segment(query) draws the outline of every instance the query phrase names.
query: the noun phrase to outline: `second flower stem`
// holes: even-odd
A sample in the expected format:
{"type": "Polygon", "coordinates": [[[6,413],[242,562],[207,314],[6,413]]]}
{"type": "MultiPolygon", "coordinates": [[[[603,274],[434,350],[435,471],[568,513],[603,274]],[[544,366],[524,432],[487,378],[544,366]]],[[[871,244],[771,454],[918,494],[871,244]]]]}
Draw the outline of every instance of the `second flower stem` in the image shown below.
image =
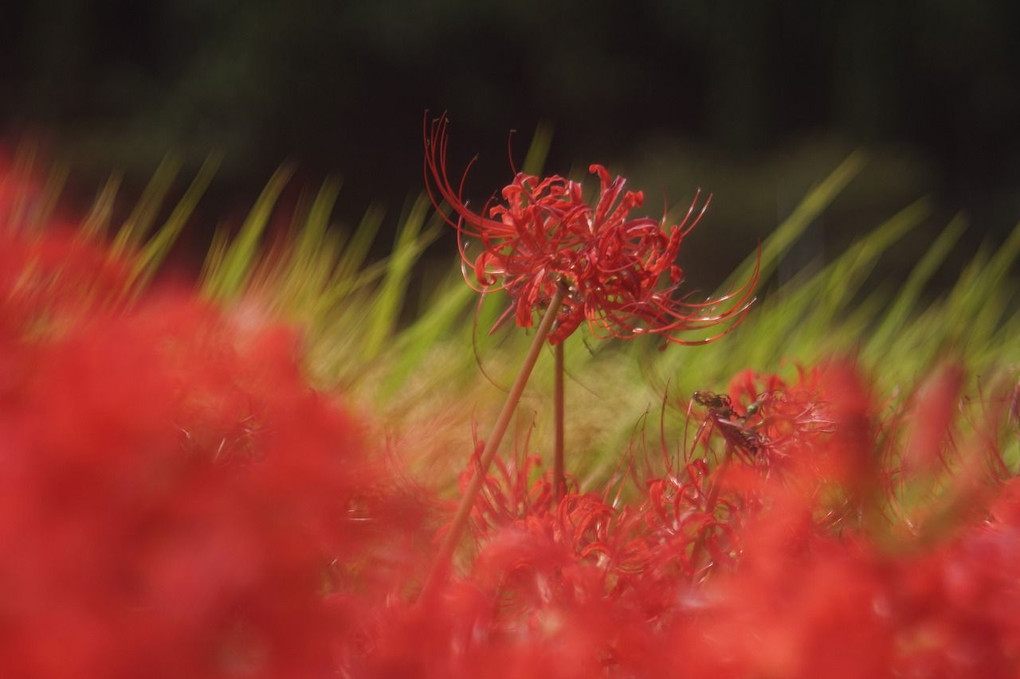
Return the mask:
{"type": "Polygon", "coordinates": [[[430,601],[447,575],[453,553],[467,524],[472,509],[486,477],[488,469],[498,449],[544,344],[553,326],[565,293],[565,289],[561,284],[556,290],[540,322],[524,362],[511,388],[498,418],[477,462],[472,461],[476,468],[458,506],[457,510],[436,556],[431,570],[418,599],[419,603],[430,601]]]}
{"type": "Polygon", "coordinates": [[[564,464],[564,359],[564,343],[562,341],[554,346],[555,360],[554,410],[554,495],[557,503],[561,500],[566,491],[564,464]]]}

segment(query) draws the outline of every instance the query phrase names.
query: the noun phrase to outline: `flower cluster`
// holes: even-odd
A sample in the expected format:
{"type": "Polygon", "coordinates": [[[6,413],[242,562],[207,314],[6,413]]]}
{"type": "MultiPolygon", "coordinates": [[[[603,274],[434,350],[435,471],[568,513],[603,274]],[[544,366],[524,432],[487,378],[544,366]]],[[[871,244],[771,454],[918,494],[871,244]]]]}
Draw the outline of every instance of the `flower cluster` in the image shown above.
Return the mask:
{"type": "MultiPolygon", "coordinates": [[[[226,312],[179,290],[122,295],[136,262],[76,233],[20,230],[6,201],[21,190],[5,184],[0,176],[0,677],[443,677],[660,677],[923,677],[1015,679],[1020,662],[1020,484],[1016,474],[1016,387],[966,402],[964,370],[949,366],[898,401],[881,403],[855,365],[837,362],[802,370],[791,380],[747,371],[734,377],[726,393],[697,392],[686,414],[699,431],[676,464],[663,433],[661,474],[647,461],[584,493],[575,482],[561,500],[523,441],[517,459],[497,462],[491,475],[472,464],[459,481],[483,487],[467,524],[474,542],[425,605],[417,596],[433,558],[442,501],[386,467],[362,420],[308,385],[300,368],[298,335],[246,306],[226,312]]],[[[527,249],[517,241],[489,257],[509,262],[527,249]]],[[[557,178],[541,190],[542,201],[568,184],[557,178]]],[[[516,212],[507,204],[495,212],[501,224],[516,212]]],[[[595,207],[590,223],[614,223],[595,207]]],[[[628,198],[610,199],[616,213],[628,198]]]]}
{"type": "MultiPolygon", "coordinates": [[[[708,679],[723,677],[1014,677],[1020,658],[1020,599],[1014,583],[1020,576],[1020,497],[1015,479],[950,477],[947,496],[922,503],[936,512],[927,523],[906,515],[893,473],[905,450],[919,444],[951,466],[974,454],[981,469],[992,469],[1000,451],[983,435],[960,438],[951,412],[961,393],[939,375],[903,413],[878,409],[865,381],[850,365],[834,364],[802,373],[792,384],[769,375],[740,374],[726,396],[735,422],[769,432],[757,450],[706,465],[703,456],[646,483],[637,501],[623,502],[614,482],[601,493],[571,494],[555,505],[547,476],[535,478],[532,458],[499,464],[488,480],[473,525],[478,553],[428,610],[398,608],[374,629],[376,644],[358,662],[366,676],[619,677],[684,676],[708,679]],[[916,444],[904,432],[932,425],[943,434],[916,444]],[[969,510],[944,512],[959,492],[966,496],[969,510]],[[762,465],[762,456],[782,460],[782,465],[762,465]]],[[[705,446],[725,450],[740,447],[708,413],[705,446]]]]}
{"type": "Polygon", "coordinates": [[[592,165],[589,170],[599,178],[599,194],[593,207],[584,200],[581,183],[558,176],[540,178],[519,172],[503,190],[501,202],[478,214],[470,209],[449,178],[447,171],[447,119],[435,120],[426,135],[425,173],[433,203],[448,202],[457,218],[448,220],[457,230],[461,257],[474,273],[473,283],[481,293],[503,289],[513,301],[498,323],[512,315],[520,327],[530,327],[561,286],[565,293],[549,342],[559,344],[585,321],[595,336],[628,337],[653,334],[679,344],[701,344],[715,338],[686,339],[689,333],[740,321],[751,303],[757,271],[742,287],[721,299],[694,303],[678,293],[684,274],[676,262],[682,241],[698,223],[708,204],[696,212],[697,196],[682,222],[665,229],[663,221],[629,215],[643,203],[643,193],[624,190],[624,178],[611,178],[604,166],[592,165]],[[480,240],[481,252],[469,255],[466,238],[480,240]]]}

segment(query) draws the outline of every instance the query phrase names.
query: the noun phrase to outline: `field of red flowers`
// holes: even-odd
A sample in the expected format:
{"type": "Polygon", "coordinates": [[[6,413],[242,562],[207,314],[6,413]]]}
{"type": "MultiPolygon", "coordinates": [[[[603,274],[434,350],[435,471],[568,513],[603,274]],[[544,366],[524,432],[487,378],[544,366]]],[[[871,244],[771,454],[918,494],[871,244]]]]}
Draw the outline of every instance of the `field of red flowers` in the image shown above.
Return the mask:
{"type": "MultiPolygon", "coordinates": [[[[977,391],[962,366],[943,363],[892,399],[851,359],[835,358],[782,375],[740,372],[724,391],[687,394],[661,416],[682,420],[690,436],[622,452],[617,471],[583,491],[568,471],[559,479],[526,444],[498,446],[477,438],[475,451],[453,450],[467,507],[462,528],[455,525],[456,502],[433,481],[401,469],[377,432],[386,427],[338,394],[313,389],[303,367],[303,335],[253,304],[217,305],[185,286],[134,287],[138,256],[71,222],[25,228],[35,189],[6,174],[0,190],[0,677],[690,677],[695,678],[1020,677],[1020,483],[1006,450],[1016,444],[1020,409],[1015,378],[988,380],[977,391]]],[[[673,296],[682,274],[672,263],[687,226],[661,232],[657,221],[628,219],[642,199],[598,167],[602,201],[585,214],[579,188],[555,176],[542,185],[520,175],[493,214],[469,219],[435,154],[433,168],[463,236],[485,242],[466,274],[482,289],[495,285],[512,296],[507,318],[525,327],[548,316],[553,343],[586,323],[615,337],[651,332],[666,336],[741,319],[754,280],[720,308],[673,296]]]]}

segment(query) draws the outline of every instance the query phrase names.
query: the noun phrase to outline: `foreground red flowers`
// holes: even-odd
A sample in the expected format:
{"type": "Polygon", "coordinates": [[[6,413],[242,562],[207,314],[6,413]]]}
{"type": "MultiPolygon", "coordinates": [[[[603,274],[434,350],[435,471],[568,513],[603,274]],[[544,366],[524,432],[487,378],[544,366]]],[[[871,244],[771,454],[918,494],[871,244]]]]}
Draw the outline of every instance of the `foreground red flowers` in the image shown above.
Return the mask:
{"type": "Polygon", "coordinates": [[[416,603],[444,520],[443,503],[384,464],[364,425],[329,396],[309,389],[301,373],[298,334],[263,318],[252,305],[224,313],[186,292],[150,292],[128,303],[121,295],[133,263],[77,232],[24,231],[9,225],[0,200],[0,659],[0,677],[522,677],[854,678],[859,677],[1020,677],[1020,484],[1016,477],[1015,392],[988,384],[975,398],[961,369],[938,370],[901,402],[884,402],[856,367],[843,361],[801,370],[793,377],[741,373],[724,393],[703,391],[688,409],[687,398],[665,417],[690,417],[695,436],[684,446],[669,440],[658,458],[597,488],[556,499],[553,484],[526,448],[498,462],[491,476],[470,468],[462,483],[479,482],[482,496],[468,518],[471,541],[425,607],[416,603]]]}
{"type": "Polygon", "coordinates": [[[259,319],[255,310],[227,315],[185,293],[162,293],[133,306],[121,300],[132,262],[77,234],[27,232],[4,223],[0,228],[0,468],[0,677],[330,677],[341,661],[337,649],[363,612],[355,592],[399,586],[388,580],[375,588],[385,563],[415,547],[401,526],[415,526],[422,512],[372,458],[362,425],[328,398],[309,389],[299,369],[297,336],[292,330],[259,319]]]}
{"type": "Polygon", "coordinates": [[[532,457],[498,465],[499,473],[488,479],[472,524],[478,553],[429,608],[390,618],[376,633],[380,643],[368,658],[371,676],[721,677],[1016,677],[1020,671],[1020,502],[1017,479],[1003,469],[1000,449],[987,437],[995,420],[978,422],[978,436],[960,436],[960,422],[944,414],[961,396],[938,374],[909,409],[881,418],[864,382],[850,365],[837,363],[804,373],[793,385],[772,376],[740,375],[730,395],[732,418],[762,436],[753,454],[725,433],[716,413],[701,414],[709,425],[682,467],[645,481],[645,491],[628,504],[620,501],[616,482],[600,493],[572,494],[555,504],[547,477],[535,478],[532,457]],[[937,424],[941,434],[928,438],[926,454],[946,466],[919,476],[901,468],[904,428],[937,424]],[[918,501],[918,487],[944,488],[918,501]],[[767,405],[749,410],[749,396],[767,405]]]}

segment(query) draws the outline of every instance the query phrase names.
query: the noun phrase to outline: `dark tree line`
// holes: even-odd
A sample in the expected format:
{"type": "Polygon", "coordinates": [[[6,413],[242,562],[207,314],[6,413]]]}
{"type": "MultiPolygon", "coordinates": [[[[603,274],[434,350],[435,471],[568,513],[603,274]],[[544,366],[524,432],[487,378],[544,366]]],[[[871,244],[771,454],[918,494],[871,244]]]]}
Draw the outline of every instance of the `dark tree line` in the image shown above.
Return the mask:
{"type": "Polygon", "coordinates": [[[0,120],[11,133],[40,128],[78,144],[99,167],[119,164],[147,171],[169,147],[201,155],[215,146],[228,152],[223,182],[257,187],[271,167],[290,156],[311,172],[340,171],[351,190],[390,199],[419,184],[421,115],[425,108],[450,110],[466,155],[482,147],[491,151],[508,128],[527,130],[542,119],[555,125],[558,160],[618,157],[643,139],[663,131],[687,136],[737,154],[765,150],[804,130],[835,130],[856,142],[896,142],[923,148],[937,163],[936,173],[948,191],[963,193],[1015,186],[1020,178],[1020,68],[1014,41],[1020,25],[1020,5],[1014,2],[775,0],[638,0],[634,2],[518,0],[354,1],[40,0],[30,4],[6,3],[0,11],[0,120]]]}

